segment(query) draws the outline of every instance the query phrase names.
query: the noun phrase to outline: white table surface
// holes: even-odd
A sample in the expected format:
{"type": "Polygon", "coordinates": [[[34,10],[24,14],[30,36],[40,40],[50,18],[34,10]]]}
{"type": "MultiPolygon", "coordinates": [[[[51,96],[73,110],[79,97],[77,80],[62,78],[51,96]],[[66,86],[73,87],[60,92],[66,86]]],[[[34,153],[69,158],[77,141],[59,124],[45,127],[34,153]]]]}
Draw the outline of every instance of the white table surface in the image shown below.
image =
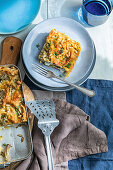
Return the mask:
{"type": "MultiPolygon", "coordinates": [[[[95,66],[89,78],[96,79],[100,79],[113,80],[113,12],[112,12],[109,17],[109,18],[105,24],[99,26],[93,27],[86,27],[86,28],[93,40],[95,44],[96,48],[96,61],[95,66]]],[[[80,8],[82,4],[82,0],[42,0],[41,3],[41,7],[39,12],[37,16],[31,25],[26,29],[16,34],[13,34],[13,36],[15,36],[23,40],[23,42],[25,38],[29,32],[35,25],[36,24],[48,18],[58,17],[62,16],[63,17],[68,17],[76,20],[79,21],[78,16],[79,13],[80,15],[80,8]]],[[[24,77],[24,73],[21,62],[19,62],[19,66],[21,70],[22,74],[23,79],[24,77]]],[[[0,42],[7,36],[5,35],[0,35],[0,42]]]]}

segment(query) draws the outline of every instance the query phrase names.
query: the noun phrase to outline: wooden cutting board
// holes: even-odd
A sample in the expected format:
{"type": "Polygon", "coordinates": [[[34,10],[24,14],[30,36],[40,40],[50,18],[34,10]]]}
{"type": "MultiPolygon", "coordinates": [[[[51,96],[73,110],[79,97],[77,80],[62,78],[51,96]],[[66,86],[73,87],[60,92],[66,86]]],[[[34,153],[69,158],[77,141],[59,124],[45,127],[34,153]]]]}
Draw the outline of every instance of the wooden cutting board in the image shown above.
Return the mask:
{"type": "MultiPolygon", "coordinates": [[[[22,47],[22,41],[18,38],[11,36],[12,37],[8,37],[4,39],[2,43],[2,47],[1,58],[0,65],[11,64],[17,65],[20,55],[21,45],[22,47]]],[[[24,93],[25,101],[34,100],[34,97],[32,92],[28,86],[23,82],[23,89],[24,93]]],[[[30,131],[32,131],[34,116],[28,108],[28,111],[29,125],[30,131]]],[[[13,170],[22,162],[18,162],[14,163],[11,163],[8,167],[0,169],[3,170],[13,170]]]]}
{"type": "Polygon", "coordinates": [[[22,41],[18,38],[14,37],[10,36],[12,37],[8,37],[4,39],[2,43],[2,47],[1,50],[2,48],[1,58],[0,65],[11,64],[17,65],[17,64],[19,60],[20,52],[22,44],[22,41]]]}

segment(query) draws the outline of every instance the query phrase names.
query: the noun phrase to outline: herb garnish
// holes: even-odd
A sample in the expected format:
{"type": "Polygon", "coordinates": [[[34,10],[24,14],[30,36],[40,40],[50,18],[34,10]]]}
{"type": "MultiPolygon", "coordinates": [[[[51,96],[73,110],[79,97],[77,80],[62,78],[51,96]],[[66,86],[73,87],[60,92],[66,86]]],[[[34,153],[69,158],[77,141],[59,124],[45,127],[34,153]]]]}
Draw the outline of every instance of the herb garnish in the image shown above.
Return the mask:
{"type": "Polygon", "coordinates": [[[40,46],[39,42],[36,46],[38,49],[39,50],[40,50],[40,46]]]}
{"type": "Polygon", "coordinates": [[[59,77],[63,77],[64,76],[60,74],[59,77]]]}
{"type": "Polygon", "coordinates": [[[47,44],[46,47],[48,49],[50,49],[50,44],[47,44]]]}
{"type": "Polygon", "coordinates": [[[22,104],[24,104],[24,98],[23,97],[20,99],[22,104]]]}
{"type": "Polygon", "coordinates": [[[7,146],[6,142],[5,144],[4,142],[3,146],[7,146]]]}
{"type": "Polygon", "coordinates": [[[57,56],[60,55],[56,53],[55,55],[57,56]]]}
{"type": "Polygon", "coordinates": [[[3,96],[0,96],[1,101],[3,98],[3,96]]]}
{"type": "Polygon", "coordinates": [[[62,53],[64,53],[64,49],[62,47],[61,50],[59,51],[60,55],[62,53]]]}
{"type": "Polygon", "coordinates": [[[72,63],[69,63],[65,66],[68,68],[70,68],[71,64],[72,63]]]}
{"type": "Polygon", "coordinates": [[[58,55],[60,55],[58,53],[54,53],[54,55],[55,55],[57,59],[59,59],[58,55]]]}
{"type": "Polygon", "coordinates": [[[18,106],[18,108],[15,108],[16,113],[19,117],[20,113],[19,108],[21,106],[18,106]]]}
{"type": "Polygon", "coordinates": [[[4,118],[5,116],[6,115],[1,115],[1,118],[4,118]]]}
{"type": "Polygon", "coordinates": [[[22,103],[24,100],[24,98],[21,98],[22,103]]]}
{"type": "Polygon", "coordinates": [[[58,40],[59,36],[59,35],[57,35],[56,37],[58,40]]]}

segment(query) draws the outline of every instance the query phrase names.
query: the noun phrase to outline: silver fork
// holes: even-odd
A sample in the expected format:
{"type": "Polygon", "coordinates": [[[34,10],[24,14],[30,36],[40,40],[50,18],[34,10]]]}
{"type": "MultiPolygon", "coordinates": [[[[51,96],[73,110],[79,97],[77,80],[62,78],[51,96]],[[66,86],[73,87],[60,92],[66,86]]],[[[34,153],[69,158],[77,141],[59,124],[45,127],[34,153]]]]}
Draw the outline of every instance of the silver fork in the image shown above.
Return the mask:
{"type": "Polygon", "coordinates": [[[86,88],[80,86],[70,82],[57,76],[51,71],[46,69],[38,64],[32,64],[33,70],[41,75],[46,77],[47,78],[56,78],[70,85],[83,93],[89,96],[89,97],[93,97],[95,94],[94,90],[90,90],[86,88]]]}

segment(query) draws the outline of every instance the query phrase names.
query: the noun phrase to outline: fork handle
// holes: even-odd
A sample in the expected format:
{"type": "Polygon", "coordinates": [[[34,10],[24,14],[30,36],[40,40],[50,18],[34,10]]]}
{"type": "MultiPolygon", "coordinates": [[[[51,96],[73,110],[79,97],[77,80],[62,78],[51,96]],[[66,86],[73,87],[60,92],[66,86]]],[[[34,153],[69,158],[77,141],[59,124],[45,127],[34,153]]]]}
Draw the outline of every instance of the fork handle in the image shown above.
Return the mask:
{"type": "Polygon", "coordinates": [[[93,97],[95,95],[95,91],[94,90],[90,90],[86,88],[80,86],[67,81],[67,80],[61,78],[55,75],[54,78],[56,78],[62,81],[63,81],[68,84],[80,91],[85,94],[89,96],[89,97],[93,97]]]}
{"type": "Polygon", "coordinates": [[[45,136],[46,149],[48,161],[48,169],[50,170],[54,170],[53,160],[52,151],[51,147],[50,136],[45,136]]]}

